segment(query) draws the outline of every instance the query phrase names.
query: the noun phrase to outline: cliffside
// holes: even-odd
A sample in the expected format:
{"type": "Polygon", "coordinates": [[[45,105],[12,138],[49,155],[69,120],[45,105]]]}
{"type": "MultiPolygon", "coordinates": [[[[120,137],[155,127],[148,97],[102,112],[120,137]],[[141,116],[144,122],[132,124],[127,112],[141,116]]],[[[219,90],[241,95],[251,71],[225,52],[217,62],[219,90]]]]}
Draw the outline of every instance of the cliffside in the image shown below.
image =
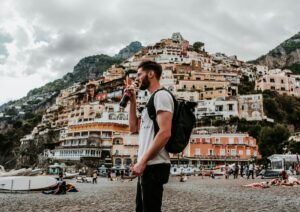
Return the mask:
{"type": "Polygon", "coordinates": [[[249,62],[252,63],[257,64],[269,66],[267,67],[272,68],[279,68],[283,69],[284,68],[290,69],[294,72],[292,73],[300,74],[300,32],[286,40],[278,46],[265,55],[262,56],[255,60],[249,62]]]}

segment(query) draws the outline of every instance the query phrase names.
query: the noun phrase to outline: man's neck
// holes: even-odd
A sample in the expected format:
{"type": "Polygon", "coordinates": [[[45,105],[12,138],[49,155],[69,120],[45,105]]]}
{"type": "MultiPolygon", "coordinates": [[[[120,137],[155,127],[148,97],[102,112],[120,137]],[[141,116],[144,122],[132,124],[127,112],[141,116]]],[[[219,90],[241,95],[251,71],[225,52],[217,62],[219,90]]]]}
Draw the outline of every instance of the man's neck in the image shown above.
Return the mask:
{"type": "Polygon", "coordinates": [[[151,84],[147,90],[151,93],[153,93],[162,86],[160,84],[159,82],[154,82],[156,83],[151,83],[151,84]]]}

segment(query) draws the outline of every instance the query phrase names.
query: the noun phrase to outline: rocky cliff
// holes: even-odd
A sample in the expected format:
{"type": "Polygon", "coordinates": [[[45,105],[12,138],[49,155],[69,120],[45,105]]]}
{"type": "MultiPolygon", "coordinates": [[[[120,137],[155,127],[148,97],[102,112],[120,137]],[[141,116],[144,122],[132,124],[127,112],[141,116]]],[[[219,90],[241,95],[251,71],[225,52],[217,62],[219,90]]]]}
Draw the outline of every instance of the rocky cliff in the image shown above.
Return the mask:
{"type": "Polygon", "coordinates": [[[272,68],[285,68],[290,69],[295,73],[300,74],[300,32],[290,38],[286,40],[279,45],[275,48],[265,55],[264,55],[253,61],[249,61],[252,63],[269,66],[267,67],[272,68]]]}

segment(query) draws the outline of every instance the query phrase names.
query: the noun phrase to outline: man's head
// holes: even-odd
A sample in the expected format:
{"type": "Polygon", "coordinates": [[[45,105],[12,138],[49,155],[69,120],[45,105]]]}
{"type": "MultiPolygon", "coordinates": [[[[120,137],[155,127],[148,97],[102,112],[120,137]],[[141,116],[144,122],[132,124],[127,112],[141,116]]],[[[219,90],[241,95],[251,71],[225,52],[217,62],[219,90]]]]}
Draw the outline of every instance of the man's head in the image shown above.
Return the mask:
{"type": "Polygon", "coordinates": [[[162,73],[162,69],[161,65],[153,61],[142,61],[138,67],[137,78],[137,79],[140,85],[140,89],[143,90],[144,90],[148,89],[151,84],[151,83],[158,82],[160,78],[162,73]]]}

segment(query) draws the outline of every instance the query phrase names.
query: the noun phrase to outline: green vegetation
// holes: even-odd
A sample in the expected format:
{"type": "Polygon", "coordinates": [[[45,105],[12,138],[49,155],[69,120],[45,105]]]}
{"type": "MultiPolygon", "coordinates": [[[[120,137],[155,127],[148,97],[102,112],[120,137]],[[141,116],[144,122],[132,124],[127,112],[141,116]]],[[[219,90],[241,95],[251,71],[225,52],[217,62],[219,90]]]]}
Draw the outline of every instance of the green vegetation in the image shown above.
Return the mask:
{"type": "Polygon", "coordinates": [[[264,111],[267,116],[274,119],[276,123],[282,123],[288,125],[292,125],[294,126],[296,131],[300,131],[300,98],[295,97],[291,96],[281,95],[274,91],[265,91],[263,92],[264,104],[264,111]]]}
{"type": "Polygon", "coordinates": [[[283,125],[279,124],[275,124],[274,126],[270,127],[266,126],[261,128],[258,139],[258,144],[260,148],[260,151],[263,156],[268,156],[274,154],[279,154],[283,152],[284,143],[289,139],[290,134],[287,128],[283,125]]]}
{"type": "Polygon", "coordinates": [[[72,73],[67,73],[62,79],[58,79],[43,86],[39,88],[34,89],[29,92],[27,96],[29,96],[48,93],[57,92],[70,86],[77,82],[82,82],[87,81],[87,80],[96,78],[102,75],[104,71],[105,71],[113,65],[115,64],[119,64],[122,60],[116,58],[101,54],[102,55],[98,55],[86,57],[80,60],[78,64],[74,67],[74,72],[72,73]]]}
{"type": "Polygon", "coordinates": [[[20,144],[20,139],[25,135],[31,133],[32,129],[41,121],[42,114],[41,112],[37,112],[36,114],[29,113],[25,115],[23,120],[19,120],[9,121],[6,124],[11,127],[6,131],[2,133],[0,133],[0,164],[5,166],[7,168],[12,168],[15,166],[17,157],[18,157],[18,151],[20,144]]]}
{"type": "Polygon", "coordinates": [[[193,46],[194,51],[199,52],[203,51],[202,50],[202,46],[203,48],[205,44],[202,42],[198,41],[194,43],[193,46]]]}
{"type": "Polygon", "coordinates": [[[239,94],[241,95],[252,94],[257,92],[254,90],[255,86],[255,82],[254,81],[252,82],[248,80],[250,79],[246,76],[242,76],[240,83],[238,87],[239,94]]]}
{"type": "Polygon", "coordinates": [[[291,66],[287,66],[283,68],[285,69],[288,69],[292,71],[294,75],[295,74],[300,74],[300,60],[299,63],[293,64],[291,66]]]}

